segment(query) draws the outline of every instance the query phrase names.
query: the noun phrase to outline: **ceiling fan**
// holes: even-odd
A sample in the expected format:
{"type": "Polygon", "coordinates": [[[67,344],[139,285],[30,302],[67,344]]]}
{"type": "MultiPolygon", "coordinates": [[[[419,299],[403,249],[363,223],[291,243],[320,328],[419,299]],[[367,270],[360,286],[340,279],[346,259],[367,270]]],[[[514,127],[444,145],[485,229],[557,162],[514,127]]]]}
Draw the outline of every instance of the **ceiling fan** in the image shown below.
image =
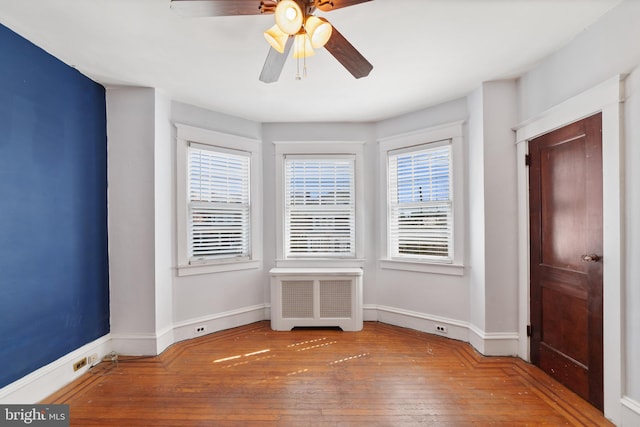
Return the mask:
{"type": "Polygon", "coordinates": [[[267,84],[278,80],[290,51],[294,50],[293,57],[299,59],[313,55],[313,49],[324,47],[357,79],[367,76],[373,67],[343,35],[324,18],[312,15],[316,9],[326,12],[367,2],[372,0],[170,0],[172,9],[185,16],[224,16],[274,14],[277,23],[263,34],[271,46],[259,79],[267,84]]]}

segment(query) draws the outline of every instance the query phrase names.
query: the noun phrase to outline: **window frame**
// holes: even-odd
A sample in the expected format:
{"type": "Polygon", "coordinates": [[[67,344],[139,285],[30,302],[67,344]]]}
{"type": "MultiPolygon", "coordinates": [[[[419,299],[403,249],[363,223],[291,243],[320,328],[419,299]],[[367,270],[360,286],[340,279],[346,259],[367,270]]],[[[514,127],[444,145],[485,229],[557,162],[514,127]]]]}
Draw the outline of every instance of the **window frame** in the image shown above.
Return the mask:
{"type": "MultiPolygon", "coordinates": [[[[400,149],[387,151],[388,209],[387,227],[388,243],[388,258],[392,260],[428,262],[448,264],[453,263],[454,244],[453,237],[453,209],[452,154],[451,139],[437,141],[400,149]],[[400,224],[402,220],[393,221],[394,217],[399,215],[399,212],[405,209],[428,209],[437,206],[446,206],[447,212],[447,225],[450,230],[450,236],[447,240],[447,252],[445,256],[410,254],[402,254],[400,248],[401,244],[400,231],[394,236],[393,228],[401,229],[400,224]],[[447,165],[446,169],[447,185],[446,191],[448,198],[439,200],[428,200],[414,201],[413,199],[416,195],[413,189],[410,194],[412,202],[394,202],[393,198],[401,198],[399,192],[401,177],[399,171],[399,159],[408,156],[440,150],[444,148],[446,148],[447,165]],[[393,160],[394,158],[397,165],[393,168],[393,160]],[[395,177],[391,172],[395,169],[395,177]]],[[[413,188],[417,179],[413,178],[410,181],[413,188]]],[[[415,169],[411,168],[411,172],[415,172],[415,169]]]]}
{"type": "Polygon", "coordinates": [[[262,197],[259,185],[261,181],[261,144],[259,140],[199,128],[181,124],[175,124],[177,130],[176,173],[177,261],[177,268],[178,276],[183,276],[239,270],[260,268],[262,255],[262,221],[261,217],[262,205],[262,197]],[[188,175],[189,171],[188,156],[190,143],[196,144],[221,153],[236,153],[249,157],[249,186],[250,190],[249,213],[250,217],[249,222],[249,257],[216,258],[203,260],[190,260],[189,251],[190,242],[189,229],[189,188],[188,175]]]}
{"type": "Polygon", "coordinates": [[[366,141],[303,141],[299,142],[285,141],[272,141],[275,146],[276,172],[276,267],[327,267],[331,266],[348,267],[362,267],[364,263],[364,201],[363,178],[363,145],[366,141]],[[343,158],[351,156],[354,162],[354,181],[353,186],[355,193],[354,199],[355,207],[355,256],[317,257],[286,257],[285,216],[285,160],[286,156],[295,156],[311,158],[326,158],[330,157],[343,158]]]}
{"type": "MultiPolygon", "coordinates": [[[[283,200],[284,220],[284,259],[350,259],[355,258],[356,247],[355,242],[355,236],[356,232],[355,228],[356,222],[355,214],[356,206],[355,183],[355,156],[346,154],[341,155],[335,154],[314,155],[304,154],[285,154],[283,159],[284,165],[284,196],[283,200]],[[287,179],[287,164],[289,160],[312,160],[346,161],[352,165],[351,173],[350,192],[350,203],[344,208],[335,210],[340,211],[349,211],[349,215],[352,222],[350,241],[351,247],[349,253],[324,253],[318,254],[308,253],[303,253],[297,254],[291,250],[291,237],[287,230],[289,229],[291,217],[287,214],[292,210],[300,212],[308,211],[312,212],[316,209],[307,207],[293,208],[288,202],[287,193],[287,188],[289,183],[287,179]]],[[[322,206],[332,206],[330,205],[319,205],[322,206]]]]}
{"type": "Polygon", "coordinates": [[[250,245],[251,233],[250,197],[251,193],[250,175],[251,154],[247,151],[226,149],[189,141],[188,152],[188,216],[192,220],[188,222],[189,261],[191,265],[206,263],[216,260],[228,260],[243,261],[251,258],[251,249],[250,245]],[[213,235],[228,241],[229,237],[229,229],[224,233],[212,222],[212,210],[216,213],[215,218],[225,218],[225,229],[230,221],[236,222],[241,218],[242,226],[234,225],[231,233],[240,237],[233,237],[234,252],[240,249],[236,254],[222,254],[222,245],[218,244],[210,254],[195,255],[197,251],[205,252],[211,249],[205,250],[199,242],[198,234],[209,240],[213,235]],[[214,181],[211,167],[206,167],[213,161],[219,164],[227,164],[227,174],[216,169],[214,181]],[[196,216],[207,219],[197,222],[209,230],[203,233],[195,233],[196,216]],[[204,175],[197,187],[192,186],[194,182],[192,175],[199,172],[204,175]],[[195,168],[194,153],[205,167],[195,168]],[[195,194],[210,200],[192,200],[195,194]],[[224,178],[227,184],[222,186],[215,183],[224,178]],[[230,180],[235,181],[236,185],[228,185],[230,180]],[[239,189],[233,192],[234,186],[239,189]]]}
{"type": "Polygon", "coordinates": [[[380,202],[380,240],[382,244],[380,250],[380,268],[460,276],[464,275],[464,196],[464,184],[463,133],[462,122],[456,122],[404,134],[387,137],[378,140],[379,148],[380,172],[380,187],[383,193],[380,202]],[[424,259],[406,257],[391,257],[389,229],[390,225],[389,182],[389,155],[402,151],[406,153],[422,150],[432,144],[436,146],[444,141],[448,142],[451,148],[450,169],[452,212],[452,254],[450,260],[424,259]]]}

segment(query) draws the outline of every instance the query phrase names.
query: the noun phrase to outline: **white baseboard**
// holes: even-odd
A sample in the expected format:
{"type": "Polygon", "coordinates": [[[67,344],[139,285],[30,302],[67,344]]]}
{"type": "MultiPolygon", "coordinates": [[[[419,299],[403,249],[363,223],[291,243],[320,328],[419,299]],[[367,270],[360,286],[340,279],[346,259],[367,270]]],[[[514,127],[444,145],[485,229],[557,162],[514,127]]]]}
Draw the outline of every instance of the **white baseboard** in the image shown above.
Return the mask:
{"type": "Polygon", "coordinates": [[[517,332],[501,333],[489,333],[482,331],[473,325],[463,321],[385,306],[366,305],[364,319],[368,321],[378,321],[398,326],[409,328],[450,338],[469,343],[484,356],[512,356],[517,355],[518,350],[519,336],[517,332]],[[446,327],[447,332],[443,333],[437,330],[437,325],[446,327]]]}
{"type": "Polygon", "coordinates": [[[155,334],[112,334],[113,349],[117,354],[136,356],[152,356],[160,354],[168,347],[174,343],[219,331],[248,324],[267,319],[264,314],[268,311],[264,304],[253,306],[179,322],[155,334]],[[196,327],[204,327],[203,332],[196,332],[196,327]]]}
{"type": "Polygon", "coordinates": [[[112,333],[112,347],[113,351],[121,355],[134,356],[154,356],[158,354],[157,350],[158,346],[157,342],[158,338],[156,334],[151,333],[147,334],[137,333],[128,334],[120,333],[112,333]]]}
{"type": "Polygon", "coordinates": [[[378,308],[376,305],[364,304],[363,307],[363,321],[379,321],[378,314],[378,308]]]}
{"type": "Polygon", "coordinates": [[[509,333],[488,333],[481,330],[471,323],[469,326],[469,341],[472,346],[482,354],[486,356],[518,356],[519,344],[519,336],[517,332],[509,333]]]}
{"type": "Polygon", "coordinates": [[[73,364],[82,358],[97,354],[99,360],[112,351],[111,342],[111,335],[108,334],[75,350],[47,365],[0,389],[0,403],[7,404],[34,404],[47,397],[85,373],[89,369],[88,365],[74,372],[73,364]]]}
{"type": "Polygon", "coordinates": [[[626,396],[621,399],[622,409],[622,419],[620,425],[622,427],[631,427],[640,426],[640,403],[626,396]]]}
{"type": "Polygon", "coordinates": [[[160,354],[175,342],[174,333],[174,326],[170,325],[163,330],[158,332],[156,335],[156,350],[157,350],[156,354],[160,354]]]}
{"type": "Polygon", "coordinates": [[[271,308],[263,304],[252,306],[239,309],[193,319],[176,323],[173,328],[174,342],[178,342],[211,333],[269,319],[268,314],[271,308]],[[195,328],[203,325],[206,330],[202,333],[196,333],[195,328]]]}
{"type": "Polygon", "coordinates": [[[377,314],[377,320],[381,322],[442,336],[460,341],[469,342],[469,336],[468,325],[466,322],[462,322],[452,319],[406,310],[385,306],[376,306],[377,314]],[[435,327],[442,326],[446,327],[446,333],[439,332],[435,327]]]}
{"type": "Polygon", "coordinates": [[[174,343],[174,327],[171,325],[155,333],[134,333],[130,334],[124,333],[112,333],[112,350],[121,355],[134,356],[154,356],[160,354],[168,347],[174,343]]]}

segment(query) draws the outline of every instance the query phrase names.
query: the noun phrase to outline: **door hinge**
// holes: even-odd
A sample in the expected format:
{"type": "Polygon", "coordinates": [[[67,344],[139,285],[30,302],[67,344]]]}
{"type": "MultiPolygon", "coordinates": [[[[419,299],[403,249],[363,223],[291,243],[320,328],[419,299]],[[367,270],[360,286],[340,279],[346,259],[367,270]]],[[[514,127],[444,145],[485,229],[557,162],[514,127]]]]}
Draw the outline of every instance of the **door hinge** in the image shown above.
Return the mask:
{"type": "Polygon", "coordinates": [[[525,156],[525,166],[530,166],[531,162],[529,153],[528,155],[527,153],[525,156]]]}
{"type": "Polygon", "coordinates": [[[527,337],[531,337],[532,335],[532,327],[531,325],[527,325],[526,331],[527,335],[527,337]]]}

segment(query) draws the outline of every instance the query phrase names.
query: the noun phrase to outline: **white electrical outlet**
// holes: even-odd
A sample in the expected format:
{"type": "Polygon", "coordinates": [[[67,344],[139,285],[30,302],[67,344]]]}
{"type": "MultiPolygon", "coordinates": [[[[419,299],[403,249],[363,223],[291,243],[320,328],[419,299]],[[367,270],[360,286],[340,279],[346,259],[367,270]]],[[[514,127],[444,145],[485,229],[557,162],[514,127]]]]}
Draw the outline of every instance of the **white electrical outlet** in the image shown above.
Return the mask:
{"type": "Polygon", "coordinates": [[[201,335],[205,334],[207,330],[207,326],[205,325],[199,325],[194,328],[194,334],[197,335],[201,335]]]}
{"type": "Polygon", "coordinates": [[[443,325],[435,325],[435,331],[438,333],[443,334],[447,334],[448,332],[447,327],[443,325]]]}

